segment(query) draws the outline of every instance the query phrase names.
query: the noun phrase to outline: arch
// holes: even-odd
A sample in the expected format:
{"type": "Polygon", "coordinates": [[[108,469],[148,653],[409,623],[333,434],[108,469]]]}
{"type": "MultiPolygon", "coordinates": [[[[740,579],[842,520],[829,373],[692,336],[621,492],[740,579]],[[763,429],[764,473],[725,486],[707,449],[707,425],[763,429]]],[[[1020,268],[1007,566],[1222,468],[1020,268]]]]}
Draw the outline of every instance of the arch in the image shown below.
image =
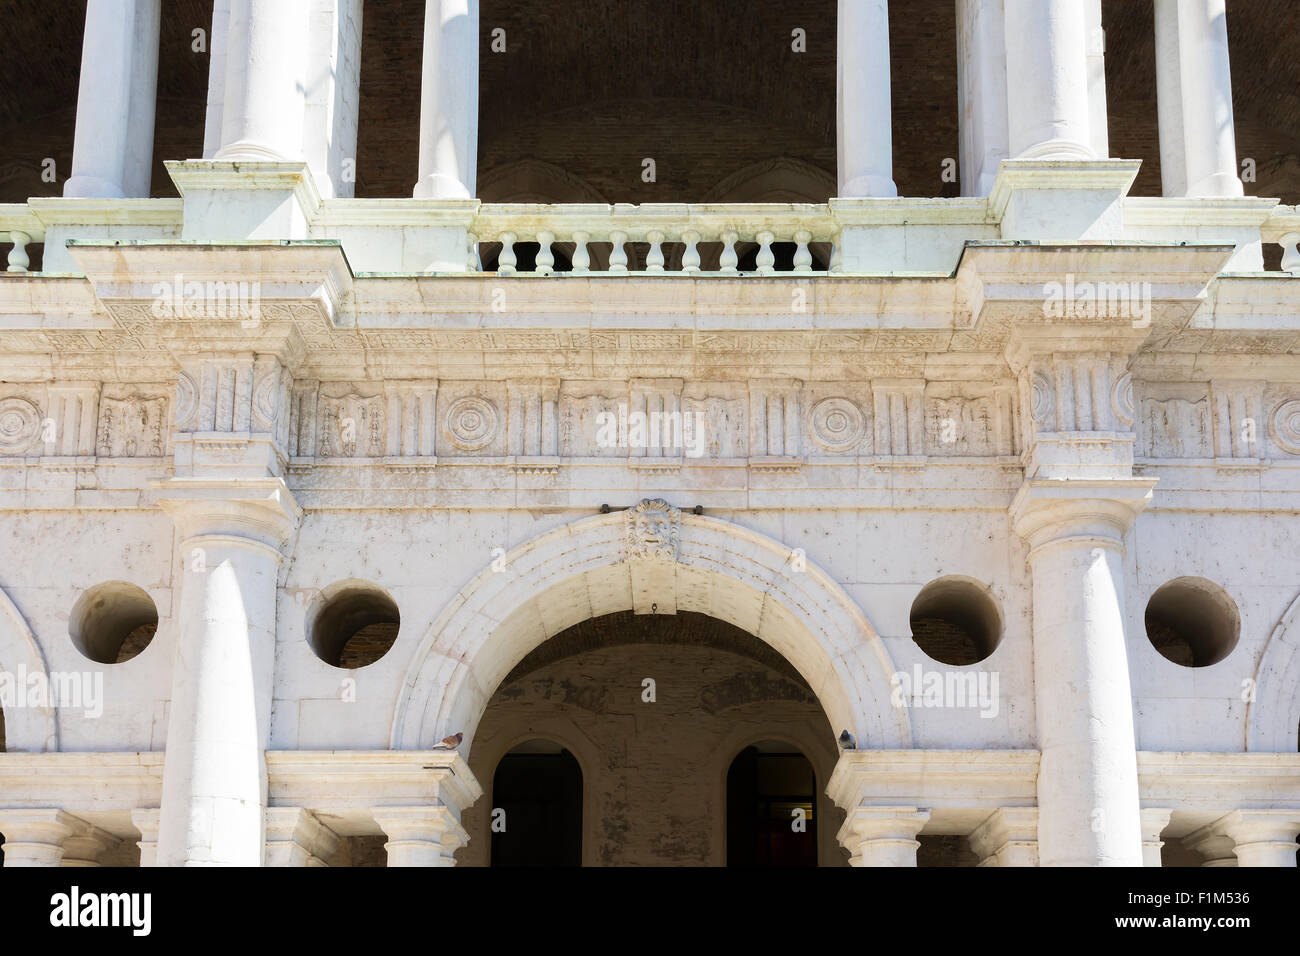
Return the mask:
{"type": "Polygon", "coordinates": [[[1246,716],[1246,751],[1295,753],[1300,747],[1300,596],[1296,596],[1271,633],[1265,645],[1255,677],[1255,700],[1248,702],[1246,716]]]}
{"type": "Polygon", "coordinates": [[[556,165],[532,158],[526,158],[487,170],[480,174],[478,184],[478,197],[488,203],[592,203],[605,204],[608,200],[587,181],[556,165]]]}
{"type": "Polygon", "coordinates": [[[837,195],[837,183],[834,176],[821,168],[791,157],[776,157],[754,163],[724,178],[705,194],[704,203],[732,203],[777,202],[820,204],[837,195]]]}
{"type": "MultiPolygon", "coordinates": [[[[8,670],[15,675],[16,691],[21,693],[26,685],[25,681],[17,682],[18,676],[40,674],[48,688],[49,676],[44,655],[27,621],[7,594],[0,587],[0,670],[8,670]]],[[[57,721],[53,705],[42,707],[14,707],[5,712],[5,749],[9,752],[22,751],[39,752],[59,750],[57,721]]]]}
{"type": "Polygon", "coordinates": [[[505,556],[505,572],[487,567],[460,592],[429,628],[412,658],[395,711],[389,746],[395,749],[421,749],[456,731],[465,733],[467,753],[489,698],[511,669],[533,648],[577,622],[616,611],[693,610],[730,622],[765,641],[788,660],[813,690],[835,731],[849,728],[863,747],[906,750],[912,743],[908,713],[890,704],[892,663],[882,640],[855,603],[826,572],[801,558],[802,571],[791,566],[792,550],[765,535],[718,518],[683,513],[659,500],[625,511],[581,519],[521,544],[505,556]]]}

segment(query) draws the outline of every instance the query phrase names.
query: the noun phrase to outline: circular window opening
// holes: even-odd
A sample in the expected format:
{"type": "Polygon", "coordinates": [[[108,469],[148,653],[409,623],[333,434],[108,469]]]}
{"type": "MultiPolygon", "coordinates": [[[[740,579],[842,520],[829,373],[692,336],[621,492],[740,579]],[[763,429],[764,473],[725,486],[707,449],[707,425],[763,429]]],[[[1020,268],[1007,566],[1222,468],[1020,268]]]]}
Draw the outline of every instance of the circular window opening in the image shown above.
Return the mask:
{"type": "Polygon", "coordinates": [[[1001,639],[1002,626],[1000,613],[987,587],[970,579],[960,578],[942,578],[925,585],[911,606],[910,619],[913,641],[931,658],[941,663],[957,666],[975,664],[990,656],[1001,639]]]}
{"type": "Polygon", "coordinates": [[[113,581],[94,586],[83,593],[74,604],[70,615],[69,632],[75,646],[90,660],[103,664],[125,663],[141,653],[152,641],[158,627],[158,612],[153,600],[143,589],[127,582],[113,581]]]}
{"type": "Polygon", "coordinates": [[[400,623],[400,617],[396,604],[388,594],[375,586],[360,582],[335,587],[322,601],[309,626],[309,644],[324,663],[343,668],[354,669],[371,664],[384,656],[396,640],[400,623]]]}
{"type": "Polygon", "coordinates": [[[1225,659],[1236,645],[1240,631],[1240,616],[1234,601],[1221,587],[1203,578],[1184,577],[1170,581],[1155,591],[1148,602],[1145,614],[1145,625],[1148,638],[1155,649],[1170,662],[1189,667],[1210,666],[1225,659]]]}

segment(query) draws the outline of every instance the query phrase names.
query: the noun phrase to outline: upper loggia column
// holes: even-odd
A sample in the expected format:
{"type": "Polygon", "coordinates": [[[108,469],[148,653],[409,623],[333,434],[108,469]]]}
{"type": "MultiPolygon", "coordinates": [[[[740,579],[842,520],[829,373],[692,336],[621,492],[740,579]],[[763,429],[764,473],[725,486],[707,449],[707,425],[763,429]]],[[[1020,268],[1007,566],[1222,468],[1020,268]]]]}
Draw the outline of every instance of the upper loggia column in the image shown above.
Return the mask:
{"type": "Polygon", "coordinates": [[[86,198],[118,198],[149,197],[151,182],[161,0],[87,0],[71,175],[64,185],[63,196],[86,198]]]}
{"type": "Polygon", "coordinates": [[[277,0],[231,0],[226,37],[226,67],[220,145],[213,159],[255,161],[300,161],[303,157],[303,128],[306,88],[305,63],[310,4],[277,0]]]}
{"type": "Polygon", "coordinates": [[[892,197],[898,195],[892,176],[892,123],[888,7],[888,0],[839,0],[837,34],[837,108],[839,197],[892,197]]]}
{"type": "Polygon", "coordinates": [[[1243,195],[1244,189],[1238,175],[1225,4],[1225,0],[1155,0],[1155,21],[1158,112],[1163,195],[1173,197],[1227,197],[1243,195]]]}
{"type": "Polygon", "coordinates": [[[420,116],[418,181],[414,189],[415,198],[465,199],[474,197],[476,186],[477,136],[478,132],[479,0],[426,0],[420,116]]]}
{"type": "Polygon", "coordinates": [[[268,744],[274,663],[277,579],[282,553],[302,513],[280,479],[244,479],[234,484],[200,479],[171,479],[159,489],[159,502],[176,523],[182,572],[158,839],[157,865],[262,865],[267,795],[265,751],[268,744]]]}
{"type": "Polygon", "coordinates": [[[1097,158],[1091,145],[1086,0],[1005,0],[1005,22],[1009,151],[1012,158],[1068,160],[1087,160],[1097,158]]]}

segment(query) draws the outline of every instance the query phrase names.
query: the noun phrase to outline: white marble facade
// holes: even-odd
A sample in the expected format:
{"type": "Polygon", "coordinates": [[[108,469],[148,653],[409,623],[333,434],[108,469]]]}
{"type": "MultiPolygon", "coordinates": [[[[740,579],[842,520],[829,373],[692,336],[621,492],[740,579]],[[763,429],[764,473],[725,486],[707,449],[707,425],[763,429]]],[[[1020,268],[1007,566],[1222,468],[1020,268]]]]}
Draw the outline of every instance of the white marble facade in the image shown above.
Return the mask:
{"type": "Polygon", "coordinates": [[[360,0],[312,0],[308,15],[269,0],[216,0],[206,156],[167,164],[182,200],[145,199],[152,120],[138,108],[154,81],[159,0],[89,0],[87,23],[114,41],[85,45],[94,70],[125,82],[82,82],[75,167],[64,197],[0,207],[0,229],[13,243],[0,318],[0,670],[25,678],[5,701],[0,806],[6,865],[92,863],[120,841],[139,842],[142,865],[320,865],[341,835],[386,835],[389,865],[446,865],[465,838],[458,816],[482,791],[465,761],[488,698],[517,661],[563,628],[601,613],[701,611],[752,632],[788,659],[857,748],[843,751],[827,791],[849,816],[838,837],[856,865],[915,865],[917,834],[963,834],[987,865],[1159,865],[1161,838],[1203,848],[1207,862],[1295,866],[1300,816],[1300,262],[1300,212],[1242,194],[1229,129],[1209,120],[1230,89],[1222,0],[1156,0],[1164,198],[1128,198],[1137,163],[1108,155],[1088,46],[1097,0],[960,0],[964,198],[898,199],[890,175],[887,2],[840,0],[840,195],[821,205],[522,206],[482,204],[474,197],[477,0],[427,0],[418,182],[409,201],[351,199],[337,173],[354,140],[360,0]],[[947,579],[975,582],[997,609],[1001,638],[980,662],[957,668],[931,660],[913,640],[909,614],[922,587],[947,579]],[[380,660],[353,671],[331,666],[313,650],[312,617],[342,588],[382,590],[401,612],[397,641],[380,660]],[[1205,581],[1236,619],[1205,667],[1168,661],[1147,638],[1146,607],[1162,585],[1205,581]],[[895,674],[998,675],[998,706],[977,720],[962,706],[898,706],[895,674]],[[140,590],[157,610],[158,634],[141,654],[119,665],[94,662],[95,605],[130,609],[140,590]],[[681,440],[600,431],[634,413],[685,421],[681,440]],[[100,687],[92,703],[33,699],[33,674],[100,687]],[[344,95],[325,98],[294,81],[324,57],[344,95]],[[258,54],[308,26],[321,35],[292,57],[258,54]],[[511,268],[513,242],[542,243],[534,273],[511,268]],[[481,273],[475,242],[503,241],[498,271],[481,273]],[[736,273],[736,242],[759,243],[754,274],[736,273]],[[773,242],[797,244],[793,273],[772,268],[773,242]],[[567,244],[574,271],[549,277],[552,244],[567,244]],[[44,241],[44,272],[26,272],[23,245],[44,241]],[[1283,272],[1263,273],[1263,246],[1283,244],[1283,272]],[[457,730],[466,736],[458,752],[430,749],[457,730]],[[833,250],[823,272],[807,252],[815,242],[833,250]],[[626,242],[650,243],[629,265],[626,242]]]}

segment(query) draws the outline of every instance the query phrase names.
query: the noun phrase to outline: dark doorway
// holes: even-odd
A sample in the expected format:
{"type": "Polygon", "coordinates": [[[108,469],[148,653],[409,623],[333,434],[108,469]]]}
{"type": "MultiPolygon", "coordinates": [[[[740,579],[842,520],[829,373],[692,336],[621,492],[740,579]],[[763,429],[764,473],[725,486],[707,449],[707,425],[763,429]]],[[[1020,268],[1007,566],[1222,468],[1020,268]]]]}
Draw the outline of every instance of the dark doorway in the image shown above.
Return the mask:
{"type": "Polygon", "coordinates": [[[816,867],[818,862],[815,805],[816,781],[811,764],[800,752],[790,752],[787,745],[768,743],[748,747],[734,759],[727,778],[727,866],[787,868],[816,867]],[[796,826],[800,809],[802,813],[802,826],[796,826]]]}
{"type": "Polygon", "coordinates": [[[495,772],[493,788],[491,866],[581,866],[583,773],[576,759],[565,749],[545,741],[533,741],[516,748],[502,758],[495,772]]]}

